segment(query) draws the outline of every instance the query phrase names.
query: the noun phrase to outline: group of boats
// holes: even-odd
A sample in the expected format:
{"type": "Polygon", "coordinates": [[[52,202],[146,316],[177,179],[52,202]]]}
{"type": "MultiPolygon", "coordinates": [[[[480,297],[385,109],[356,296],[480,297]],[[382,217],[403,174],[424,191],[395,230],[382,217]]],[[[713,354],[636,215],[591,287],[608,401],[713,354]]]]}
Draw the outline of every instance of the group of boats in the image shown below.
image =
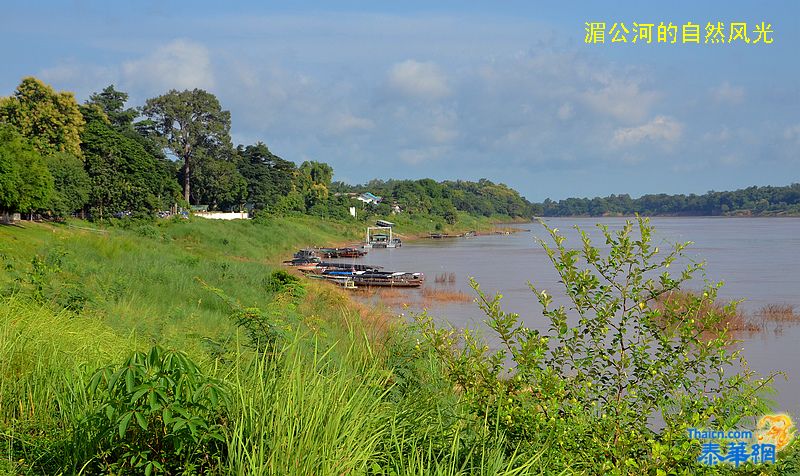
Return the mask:
{"type": "Polygon", "coordinates": [[[424,282],[424,274],[419,272],[385,271],[382,266],[337,262],[322,261],[323,258],[346,257],[361,257],[367,253],[360,250],[358,255],[353,254],[349,256],[328,254],[328,250],[355,250],[352,248],[317,248],[313,249],[304,249],[296,252],[292,260],[284,261],[284,264],[296,267],[301,272],[311,278],[327,280],[350,289],[361,287],[420,287],[424,282]]]}

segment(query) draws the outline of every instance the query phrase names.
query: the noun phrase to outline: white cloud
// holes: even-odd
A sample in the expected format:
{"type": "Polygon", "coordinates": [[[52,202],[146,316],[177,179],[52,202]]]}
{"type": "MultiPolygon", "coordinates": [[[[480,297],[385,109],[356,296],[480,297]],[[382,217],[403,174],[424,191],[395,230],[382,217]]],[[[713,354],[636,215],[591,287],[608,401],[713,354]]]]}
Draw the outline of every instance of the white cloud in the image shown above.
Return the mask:
{"type": "Polygon", "coordinates": [[[446,147],[438,146],[432,146],[434,147],[412,148],[401,149],[398,153],[398,158],[407,164],[415,166],[440,159],[447,151],[446,147]]]}
{"type": "Polygon", "coordinates": [[[609,74],[598,78],[601,87],[584,92],[582,98],[585,103],[598,113],[610,116],[624,122],[632,123],[639,122],[649,115],[650,109],[659,98],[660,94],[654,91],[643,90],[638,81],[630,80],[620,80],[609,74]]]}
{"type": "Polygon", "coordinates": [[[682,135],[683,125],[674,119],[666,116],[658,116],[649,122],[641,125],[627,128],[620,128],[615,130],[612,140],[613,146],[626,146],[635,145],[645,141],[653,142],[672,143],[678,140],[682,135]]]}
{"type": "Polygon", "coordinates": [[[331,132],[338,134],[342,134],[354,131],[361,131],[374,129],[375,125],[373,121],[367,118],[359,117],[349,113],[342,113],[333,117],[330,127],[331,132]]]}
{"type": "Polygon", "coordinates": [[[408,96],[426,99],[438,99],[449,95],[451,91],[445,75],[437,65],[431,62],[420,62],[413,60],[407,60],[394,65],[389,72],[389,86],[394,90],[408,96]]]}
{"type": "Polygon", "coordinates": [[[198,43],[179,39],[170,42],[156,49],[150,54],[139,59],[122,63],[122,73],[126,83],[131,86],[148,88],[161,93],[165,90],[173,88],[178,89],[187,89],[198,88],[211,89],[216,85],[208,49],[198,43]]]}
{"type": "Polygon", "coordinates": [[[730,104],[739,104],[744,100],[745,92],[743,87],[732,86],[728,81],[725,81],[717,87],[711,89],[711,94],[714,100],[719,103],[730,104]]]}

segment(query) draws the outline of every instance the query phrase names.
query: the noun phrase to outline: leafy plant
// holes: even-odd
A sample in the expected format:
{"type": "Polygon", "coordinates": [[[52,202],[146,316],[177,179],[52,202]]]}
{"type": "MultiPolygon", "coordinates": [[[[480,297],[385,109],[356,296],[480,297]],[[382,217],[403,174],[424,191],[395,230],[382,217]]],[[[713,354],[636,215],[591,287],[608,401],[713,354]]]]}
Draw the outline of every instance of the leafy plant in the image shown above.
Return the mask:
{"type": "Polygon", "coordinates": [[[198,279],[201,285],[224,301],[231,310],[230,318],[247,333],[251,346],[260,353],[270,353],[275,351],[278,342],[286,338],[293,322],[299,320],[297,308],[302,301],[306,294],[306,289],[298,278],[290,275],[284,271],[279,270],[270,274],[264,281],[265,287],[274,293],[273,300],[269,302],[265,310],[257,307],[245,307],[236,300],[231,298],[221,289],[213,287],[198,279]]]}
{"type": "Polygon", "coordinates": [[[638,218],[638,234],[634,234],[632,221],[617,232],[599,224],[607,250],[594,246],[588,235],[579,229],[582,246],[576,249],[566,247],[566,238],[555,229],[546,228],[554,245],[539,241],[562,281],[568,305],[554,306],[553,295],[532,286],[550,326],[546,333],[525,327],[517,314],[502,311],[500,294],[489,300],[473,280],[472,284],[488,325],[497,334],[502,348],[493,352],[472,330],[437,329],[426,314],[416,317],[426,341],[445,362],[449,378],[478,413],[500,418],[513,442],[526,445],[543,433],[556,437],[561,453],[570,453],[593,470],[634,472],[694,466],[698,448],[685,437],[687,427],[733,428],[747,416],[761,415],[767,408],[757,395],[772,378],[756,380],[739,353],[728,350],[732,340],[722,319],[725,314],[711,306],[722,283],[707,286],[693,299],[679,305],[658,305],[659,297],[684,285],[702,268],[702,264],[690,263],[673,275],[668,268],[679,261],[689,243],[680,243],[664,253],[652,245],[652,227],[647,219],[638,218]],[[662,421],[664,428],[657,432],[653,421],[662,421]]]}
{"type": "Polygon", "coordinates": [[[204,374],[199,367],[182,352],[165,350],[155,345],[148,353],[136,352],[121,365],[112,365],[98,370],[90,381],[89,390],[99,401],[98,409],[86,420],[86,431],[93,437],[98,452],[94,464],[97,470],[123,472],[176,474],[201,472],[217,464],[224,446],[223,425],[223,412],[229,399],[226,387],[219,381],[204,374]]]}

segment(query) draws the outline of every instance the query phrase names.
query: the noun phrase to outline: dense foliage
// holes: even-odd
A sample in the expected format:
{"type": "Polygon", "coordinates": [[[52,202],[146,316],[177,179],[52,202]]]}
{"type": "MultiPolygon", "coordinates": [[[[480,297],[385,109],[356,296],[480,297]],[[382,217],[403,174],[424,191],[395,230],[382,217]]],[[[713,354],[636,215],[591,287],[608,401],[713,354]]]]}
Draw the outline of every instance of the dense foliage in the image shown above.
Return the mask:
{"type": "Polygon", "coordinates": [[[122,211],[147,213],[148,211],[169,209],[170,205],[175,202],[177,194],[177,184],[174,179],[172,164],[151,154],[142,143],[111,124],[92,107],[84,107],[84,113],[88,120],[81,136],[85,159],[85,169],[89,177],[90,185],[88,206],[92,216],[102,219],[122,211]]]}
{"type": "Polygon", "coordinates": [[[0,123],[0,212],[26,212],[46,206],[53,189],[53,178],[40,154],[31,146],[11,127],[0,123]]]}
{"type": "Polygon", "coordinates": [[[378,208],[387,213],[391,211],[390,206],[395,203],[401,210],[412,213],[422,213],[436,215],[452,219],[456,210],[480,216],[492,216],[501,215],[513,217],[531,218],[536,215],[541,215],[541,209],[520,196],[518,192],[503,184],[496,184],[485,178],[475,182],[461,180],[437,182],[431,179],[418,180],[373,180],[363,185],[352,186],[339,182],[334,185],[334,191],[341,193],[356,193],[369,192],[379,196],[383,199],[378,208]]]}
{"type": "Polygon", "coordinates": [[[50,87],[32,76],[23,79],[14,94],[7,98],[0,98],[0,121],[14,126],[40,154],[46,155],[57,152],[65,152],[81,157],[80,134],[84,121],[73,94],[69,92],[56,92],[50,87]]]}
{"type": "Polygon", "coordinates": [[[712,191],[702,195],[673,195],[663,194],[647,195],[634,199],[626,194],[591,198],[569,198],[555,202],[548,199],[542,204],[544,216],[584,216],[629,215],[638,214],[650,216],[666,215],[685,216],[756,215],[767,215],[800,214],[800,182],[787,186],[779,187],[769,186],[759,187],[755,186],[733,191],[721,192],[712,191]]]}

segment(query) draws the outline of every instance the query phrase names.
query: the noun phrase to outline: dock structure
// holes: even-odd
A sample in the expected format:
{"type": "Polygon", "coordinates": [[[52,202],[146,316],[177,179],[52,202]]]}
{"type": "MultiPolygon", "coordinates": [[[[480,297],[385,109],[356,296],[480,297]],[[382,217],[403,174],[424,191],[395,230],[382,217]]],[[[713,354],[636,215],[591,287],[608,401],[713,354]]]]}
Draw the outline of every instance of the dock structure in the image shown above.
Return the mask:
{"type": "Polygon", "coordinates": [[[365,248],[394,248],[398,246],[397,241],[393,237],[392,227],[382,226],[376,226],[372,227],[367,227],[366,233],[365,248]]]}

